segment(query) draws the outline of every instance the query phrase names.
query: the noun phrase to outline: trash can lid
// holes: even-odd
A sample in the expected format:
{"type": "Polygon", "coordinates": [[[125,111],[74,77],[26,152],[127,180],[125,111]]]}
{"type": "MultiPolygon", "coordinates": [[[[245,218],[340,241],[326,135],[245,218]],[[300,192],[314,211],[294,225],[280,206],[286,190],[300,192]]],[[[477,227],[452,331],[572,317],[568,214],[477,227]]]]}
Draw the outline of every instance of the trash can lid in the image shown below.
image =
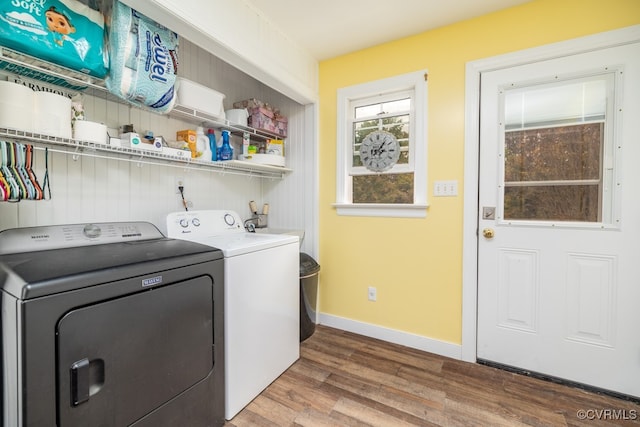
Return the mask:
{"type": "Polygon", "coordinates": [[[320,271],[320,266],[310,255],[300,252],[300,266],[299,264],[300,271],[300,276],[305,276],[316,273],[320,271]]]}

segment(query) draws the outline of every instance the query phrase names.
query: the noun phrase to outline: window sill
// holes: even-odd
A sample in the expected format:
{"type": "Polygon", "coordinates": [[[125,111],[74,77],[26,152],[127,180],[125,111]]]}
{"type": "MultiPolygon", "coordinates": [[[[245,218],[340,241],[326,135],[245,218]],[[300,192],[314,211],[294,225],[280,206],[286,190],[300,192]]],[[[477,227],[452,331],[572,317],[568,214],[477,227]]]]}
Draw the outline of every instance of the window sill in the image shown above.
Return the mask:
{"type": "Polygon", "coordinates": [[[428,205],[424,204],[401,205],[399,204],[362,204],[336,203],[332,205],[337,211],[338,215],[347,216],[389,217],[412,218],[425,218],[428,205]]]}

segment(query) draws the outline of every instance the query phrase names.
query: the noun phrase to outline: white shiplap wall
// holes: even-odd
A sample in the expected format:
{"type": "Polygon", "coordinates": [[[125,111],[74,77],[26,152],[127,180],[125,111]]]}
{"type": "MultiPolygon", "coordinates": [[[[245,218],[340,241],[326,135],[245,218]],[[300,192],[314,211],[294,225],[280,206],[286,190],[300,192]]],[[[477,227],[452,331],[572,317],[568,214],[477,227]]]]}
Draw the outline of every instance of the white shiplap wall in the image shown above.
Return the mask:
{"type": "MultiPolygon", "coordinates": [[[[313,210],[305,206],[305,198],[314,186],[314,170],[304,164],[312,157],[313,144],[307,136],[313,121],[308,113],[309,107],[302,106],[209,54],[204,50],[182,39],[180,47],[180,75],[226,94],[225,108],[231,108],[234,101],[255,97],[280,108],[283,114],[289,117],[289,136],[286,142],[287,166],[295,171],[283,179],[260,178],[219,173],[212,170],[187,170],[176,165],[160,166],[115,159],[81,156],[76,159],[72,154],[49,153],[49,171],[52,199],[43,201],[22,201],[18,203],[0,203],[0,230],[8,228],[52,224],[139,220],[152,222],[165,232],[164,219],[167,213],[182,209],[180,197],[176,192],[175,183],[178,177],[184,179],[186,199],[193,205],[190,209],[234,209],[244,218],[249,217],[248,200],[254,200],[260,205],[266,202],[270,204],[270,227],[304,229],[306,233],[304,248],[312,252],[314,219],[313,210]]],[[[132,123],[137,131],[153,130],[155,135],[174,135],[177,130],[191,128],[195,125],[109,101],[104,97],[85,96],[84,102],[87,120],[101,121],[111,128],[132,123]]],[[[39,181],[43,182],[45,161],[44,150],[36,149],[35,168],[39,181]]]]}

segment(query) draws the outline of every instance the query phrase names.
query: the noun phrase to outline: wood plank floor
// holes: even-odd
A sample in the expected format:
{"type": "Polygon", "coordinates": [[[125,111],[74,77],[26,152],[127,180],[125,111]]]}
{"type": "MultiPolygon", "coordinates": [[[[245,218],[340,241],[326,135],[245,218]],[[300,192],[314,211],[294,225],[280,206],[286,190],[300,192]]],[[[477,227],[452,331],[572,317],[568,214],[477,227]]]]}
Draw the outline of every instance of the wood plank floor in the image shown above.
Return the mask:
{"type": "Polygon", "coordinates": [[[640,426],[640,405],[634,403],[485,366],[458,361],[405,347],[318,325],[315,334],[301,344],[301,358],[224,427],[265,426],[373,426],[377,427],[422,426],[640,426]]]}

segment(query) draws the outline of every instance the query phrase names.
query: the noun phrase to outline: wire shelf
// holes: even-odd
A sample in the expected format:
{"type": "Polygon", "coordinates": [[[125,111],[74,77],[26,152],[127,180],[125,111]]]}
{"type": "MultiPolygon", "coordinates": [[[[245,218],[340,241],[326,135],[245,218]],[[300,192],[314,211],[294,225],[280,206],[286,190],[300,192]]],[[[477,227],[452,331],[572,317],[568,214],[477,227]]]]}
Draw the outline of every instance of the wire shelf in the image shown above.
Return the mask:
{"type": "Polygon", "coordinates": [[[222,161],[210,161],[179,157],[155,151],[114,146],[86,141],[77,140],[7,128],[0,128],[0,137],[37,144],[36,149],[44,149],[49,147],[49,151],[61,153],[74,156],[74,160],[81,156],[109,159],[113,159],[135,163],[141,166],[146,164],[153,165],[174,167],[182,169],[204,169],[223,174],[230,174],[282,179],[291,169],[236,160],[222,161]]]}

